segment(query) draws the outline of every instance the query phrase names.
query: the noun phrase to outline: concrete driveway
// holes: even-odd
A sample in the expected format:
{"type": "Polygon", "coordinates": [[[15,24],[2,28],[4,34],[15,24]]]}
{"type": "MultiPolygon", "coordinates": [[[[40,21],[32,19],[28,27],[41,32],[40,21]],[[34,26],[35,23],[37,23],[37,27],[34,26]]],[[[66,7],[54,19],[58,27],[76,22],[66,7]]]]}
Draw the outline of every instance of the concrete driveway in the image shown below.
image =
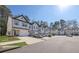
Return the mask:
{"type": "Polygon", "coordinates": [[[41,40],[41,38],[37,38],[29,37],[18,37],[20,40],[26,42],[26,44],[33,44],[44,41],[45,40],[41,40]]]}
{"type": "Polygon", "coordinates": [[[52,39],[44,41],[31,45],[20,48],[13,50],[5,52],[8,53],[79,53],[79,36],[73,37],[57,36],[52,37],[50,38],[52,39]]]}

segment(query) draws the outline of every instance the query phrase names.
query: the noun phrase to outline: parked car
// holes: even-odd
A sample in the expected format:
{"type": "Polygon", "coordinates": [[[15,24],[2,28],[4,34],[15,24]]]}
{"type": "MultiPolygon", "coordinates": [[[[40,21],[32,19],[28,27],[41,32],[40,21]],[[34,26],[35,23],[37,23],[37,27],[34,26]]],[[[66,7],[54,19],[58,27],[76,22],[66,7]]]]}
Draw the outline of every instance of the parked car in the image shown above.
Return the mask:
{"type": "Polygon", "coordinates": [[[70,34],[65,34],[67,35],[65,36],[72,37],[72,35],[70,34]]]}
{"type": "Polygon", "coordinates": [[[49,34],[48,37],[51,37],[53,35],[49,34]]]}
{"type": "Polygon", "coordinates": [[[43,36],[38,34],[34,34],[36,35],[33,35],[33,37],[38,38],[42,38],[43,36]]]}

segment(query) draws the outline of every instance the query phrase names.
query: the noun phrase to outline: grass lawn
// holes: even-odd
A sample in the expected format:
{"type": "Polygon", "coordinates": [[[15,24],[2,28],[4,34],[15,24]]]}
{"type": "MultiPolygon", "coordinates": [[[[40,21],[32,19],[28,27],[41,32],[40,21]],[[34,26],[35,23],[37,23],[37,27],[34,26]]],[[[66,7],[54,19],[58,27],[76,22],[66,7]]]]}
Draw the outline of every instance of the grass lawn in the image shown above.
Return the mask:
{"type": "Polygon", "coordinates": [[[2,36],[0,36],[0,42],[6,42],[10,41],[19,40],[18,38],[14,37],[2,36]]]}
{"type": "Polygon", "coordinates": [[[22,47],[28,45],[24,42],[19,42],[21,43],[10,44],[10,46],[15,46],[22,47]]]}

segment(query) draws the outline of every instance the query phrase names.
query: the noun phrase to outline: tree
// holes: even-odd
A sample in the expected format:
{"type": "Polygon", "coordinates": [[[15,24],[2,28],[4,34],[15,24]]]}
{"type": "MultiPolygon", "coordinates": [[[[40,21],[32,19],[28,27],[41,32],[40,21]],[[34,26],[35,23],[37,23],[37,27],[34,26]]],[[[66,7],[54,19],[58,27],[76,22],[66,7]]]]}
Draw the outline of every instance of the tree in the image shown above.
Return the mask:
{"type": "Polygon", "coordinates": [[[76,20],[73,20],[73,24],[72,22],[73,26],[74,29],[78,28],[78,24],[76,20]]]}
{"type": "Polygon", "coordinates": [[[53,29],[53,22],[50,23],[50,28],[53,29]]]}
{"type": "Polygon", "coordinates": [[[0,18],[0,35],[3,35],[5,32],[6,26],[5,22],[3,18],[0,18]]]}
{"type": "Polygon", "coordinates": [[[52,30],[53,32],[53,22],[51,22],[50,25],[50,32],[51,36],[53,34],[52,30]]]}
{"type": "Polygon", "coordinates": [[[48,23],[46,22],[47,21],[43,22],[43,25],[46,27],[48,27],[48,23]]]}
{"type": "Polygon", "coordinates": [[[78,24],[76,20],[69,20],[71,21],[67,21],[67,27],[74,28],[74,29],[78,28],[78,24]]]}
{"type": "Polygon", "coordinates": [[[41,19],[40,24],[41,25],[43,25],[43,21],[41,19]]]}
{"type": "Polygon", "coordinates": [[[78,26],[78,24],[76,20],[73,20],[72,25],[73,23],[73,31],[74,29],[73,35],[78,35],[78,30],[77,32],[78,26]]]}
{"type": "Polygon", "coordinates": [[[65,30],[66,26],[66,21],[62,19],[60,21],[60,25],[59,34],[61,35],[65,35],[66,34],[65,30]]]}
{"type": "Polygon", "coordinates": [[[66,21],[62,19],[61,18],[60,23],[61,28],[63,31],[66,26],[66,21]]]}
{"type": "Polygon", "coordinates": [[[59,21],[55,21],[55,23],[53,25],[53,29],[57,30],[56,29],[58,30],[59,28],[59,21]]]}
{"type": "Polygon", "coordinates": [[[71,21],[67,21],[67,28],[71,30],[70,32],[72,32],[70,34],[74,35],[78,35],[78,24],[76,20],[69,20],[71,21]]]}
{"type": "Polygon", "coordinates": [[[1,35],[5,35],[7,30],[7,26],[8,16],[12,15],[11,14],[10,10],[6,7],[6,6],[2,5],[0,7],[0,26],[1,32],[0,33],[1,35]]]}

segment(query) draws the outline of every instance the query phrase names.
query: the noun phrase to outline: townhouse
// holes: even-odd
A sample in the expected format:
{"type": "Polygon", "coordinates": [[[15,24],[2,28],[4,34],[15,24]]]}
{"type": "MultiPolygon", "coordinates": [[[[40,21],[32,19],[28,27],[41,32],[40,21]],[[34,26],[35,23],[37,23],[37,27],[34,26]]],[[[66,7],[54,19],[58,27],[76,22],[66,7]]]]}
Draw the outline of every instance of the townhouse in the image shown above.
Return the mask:
{"type": "Polygon", "coordinates": [[[39,26],[38,22],[34,21],[28,24],[30,25],[29,28],[30,31],[29,32],[30,34],[28,35],[32,36],[40,34],[39,33],[39,26]]]}
{"type": "Polygon", "coordinates": [[[8,19],[7,27],[7,31],[6,35],[11,36],[28,36],[29,34],[29,21],[28,17],[21,15],[19,16],[14,16],[16,17],[9,16],[8,19]]]}
{"type": "Polygon", "coordinates": [[[76,29],[72,28],[66,28],[65,31],[66,35],[79,35],[79,28],[74,28],[76,29]]]}
{"type": "Polygon", "coordinates": [[[30,36],[48,36],[49,32],[51,31],[48,29],[51,29],[43,24],[45,23],[40,24],[36,21],[32,21],[30,24],[29,22],[30,26],[29,28],[30,32],[29,30],[30,36]]]}

